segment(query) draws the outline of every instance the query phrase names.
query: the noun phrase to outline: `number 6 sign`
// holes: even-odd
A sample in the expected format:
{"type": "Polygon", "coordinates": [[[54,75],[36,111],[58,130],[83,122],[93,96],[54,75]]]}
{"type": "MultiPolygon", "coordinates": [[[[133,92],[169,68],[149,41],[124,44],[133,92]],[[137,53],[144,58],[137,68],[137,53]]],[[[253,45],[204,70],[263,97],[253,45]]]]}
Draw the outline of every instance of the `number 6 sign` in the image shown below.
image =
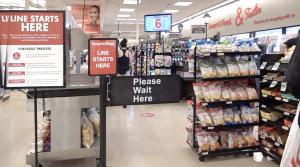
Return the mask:
{"type": "Polygon", "coordinates": [[[161,19],[156,19],[156,23],[155,24],[156,28],[161,28],[161,19]]]}

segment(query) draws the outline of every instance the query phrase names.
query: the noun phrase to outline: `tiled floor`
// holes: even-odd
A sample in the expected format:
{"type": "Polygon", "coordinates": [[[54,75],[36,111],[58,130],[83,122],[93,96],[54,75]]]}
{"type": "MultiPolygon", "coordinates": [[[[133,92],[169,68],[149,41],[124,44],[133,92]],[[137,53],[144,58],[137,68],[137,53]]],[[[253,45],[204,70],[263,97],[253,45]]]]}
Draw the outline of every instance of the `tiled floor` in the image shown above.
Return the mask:
{"type": "MultiPolygon", "coordinates": [[[[199,162],[196,155],[185,142],[185,127],[188,123],[186,120],[185,106],[183,102],[182,104],[155,105],[139,106],[129,106],[125,109],[121,107],[112,107],[108,109],[107,120],[108,118],[108,135],[107,139],[108,143],[108,165],[112,167],[182,167],[184,166],[191,167],[278,167],[274,163],[266,160],[262,163],[255,163],[252,158],[244,156],[233,156],[209,159],[205,162],[199,162]],[[144,113],[151,113],[149,117],[144,117],[140,115],[144,113]]],[[[26,101],[25,96],[20,93],[14,93],[9,101],[4,103],[0,103],[0,167],[25,167],[25,154],[28,150],[29,144],[33,139],[33,114],[26,112],[26,101]]]]}

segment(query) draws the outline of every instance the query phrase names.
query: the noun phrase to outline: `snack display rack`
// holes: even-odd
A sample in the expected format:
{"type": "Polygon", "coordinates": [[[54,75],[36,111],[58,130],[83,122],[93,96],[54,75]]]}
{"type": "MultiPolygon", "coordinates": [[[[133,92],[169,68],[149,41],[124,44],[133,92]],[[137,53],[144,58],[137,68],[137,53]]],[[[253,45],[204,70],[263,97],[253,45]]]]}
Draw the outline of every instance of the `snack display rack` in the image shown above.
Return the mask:
{"type": "MultiPolygon", "coordinates": [[[[193,140],[191,142],[187,141],[199,155],[199,160],[204,161],[208,157],[224,156],[228,155],[239,154],[247,154],[252,155],[253,152],[258,152],[259,147],[256,139],[254,143],[250,144],[247,139],[248,144],[242,147],[238,147],[232,148],[233,147],[215,149],[211,150],[212,149],[201,151],[199,142],[197,140],[197,136],[196,134],[202,131],[216,133],[222,132],[226,133],[229,131],[237,131],[242,129],[251,128],[259,125],[259,116],[258,112],[259,104],[259,95],[257,94],[256,99],[231,100],[233,99],[215,101],[211,102],[197,102],[197,97],[196,92],[194,87],[193,110],[193,117],[191,121],[192,123],[192,136],[193,140]],[[210,107],[232,107],[238,105],[254,106],[257,112],[256,122],[245,122],[230,124],[225,123],[220,125],[210,126],[206,126],[202,124],[197,115],[198,106],[203,107],[209,106],[210,107]]],[[[203,77],[201,74],[199,78],[198,68],[202,65],[198,64],[198,60],[205,59],[209,59],[210,61],[214,58],[219,57],[225,58],[226,57],[232,57],[241,56],[246,57],[249,61],[255,59],[257,64],[261,52],[256,51],[250,52],[227,52],[203,53],[198,53],[197,46],[194,50],[194,69],[193,80],[194,84],[201,82],[203,83],[208,82],[212,83],[217,82],[226,82],[244,80],[248,81],[252,80],[255,86],[256,94],[257,92],[258,85],[256,81],[260,77],[258,68],[254,75],[248,74],[250,75],[238,76],[218,77],[203,77]]],[[[217,138],[217,142],[221,143],[220,134],[217,138]]],[[[205,112],[209,112],[205,108],[205,112]]]]}
{"type": "Polygon", "coordinates": [[[259,133],[260,150],[264,156],[272,158],[276,163],[280,164],[288,135],[290,130],[290,126],[295,116],[297,107],[299,100],[292,96],[289,92],[287,88],[287,82],[284,74],[288,66],[286,55],[280,54],[266,54],[262,59],[262,64],[260,68],[262,75],[260,83],[261,91],[261,102],[260,109],[261,119],[262,125],[260,126],[259,133]]]}

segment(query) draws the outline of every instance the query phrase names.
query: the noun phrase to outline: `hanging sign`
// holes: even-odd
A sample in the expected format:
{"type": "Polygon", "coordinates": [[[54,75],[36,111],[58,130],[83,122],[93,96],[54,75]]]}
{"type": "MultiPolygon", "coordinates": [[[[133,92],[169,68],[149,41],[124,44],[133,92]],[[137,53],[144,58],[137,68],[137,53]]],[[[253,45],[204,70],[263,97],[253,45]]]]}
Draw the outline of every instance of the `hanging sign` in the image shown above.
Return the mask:
{"type": "Polygon", "coordinates": [[[118,44],[118,40],[113,38],[94,38],[89,40],[89,56],[88,60],[89,74],[90,76],[109,75],[115,75],[117,72],[117,56],[118,44]]]}
{"type": "Polygon", "coordinates": [[[143,76],[131,77],[133,76],[127,77],[117,77],[111,78],[111,106],[129,105],[148,104],[171,103],[179,103],[181,96],[181,81],[179,76],[175,75],[171,75],[169,76],[143,76]]]}
{"type": "Polygon", "coordinates": [[[65,87],[65,65],[64,42],[65,12],[63,11],[0,11],[1,16],[0,19],[0,42],[2,62],[0,63],[5,65],[2,69],[2,76],[4,71],[5,76],[4,83],[6,88],[16,88],[61,87],[65,87]]]}

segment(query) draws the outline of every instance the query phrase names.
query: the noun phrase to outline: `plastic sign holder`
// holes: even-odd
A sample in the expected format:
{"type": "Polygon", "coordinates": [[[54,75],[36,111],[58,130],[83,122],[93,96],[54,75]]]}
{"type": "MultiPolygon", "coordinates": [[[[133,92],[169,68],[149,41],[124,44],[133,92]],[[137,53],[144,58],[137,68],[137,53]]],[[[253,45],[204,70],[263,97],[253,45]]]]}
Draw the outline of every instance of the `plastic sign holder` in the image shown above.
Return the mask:
{"type": "Polygon", "coordinates": [[[118,44],[118,40],[114,38],[90,38],[88,44],[89,48],[88,57],[88,72],[89,76],[100,76],[100,154],[99,163],[100,167],[106,167],[106,117],[107,95],[107,89],[108,79],[107,75],[115,75],[117,72],[117,62],[118,44]]]}

